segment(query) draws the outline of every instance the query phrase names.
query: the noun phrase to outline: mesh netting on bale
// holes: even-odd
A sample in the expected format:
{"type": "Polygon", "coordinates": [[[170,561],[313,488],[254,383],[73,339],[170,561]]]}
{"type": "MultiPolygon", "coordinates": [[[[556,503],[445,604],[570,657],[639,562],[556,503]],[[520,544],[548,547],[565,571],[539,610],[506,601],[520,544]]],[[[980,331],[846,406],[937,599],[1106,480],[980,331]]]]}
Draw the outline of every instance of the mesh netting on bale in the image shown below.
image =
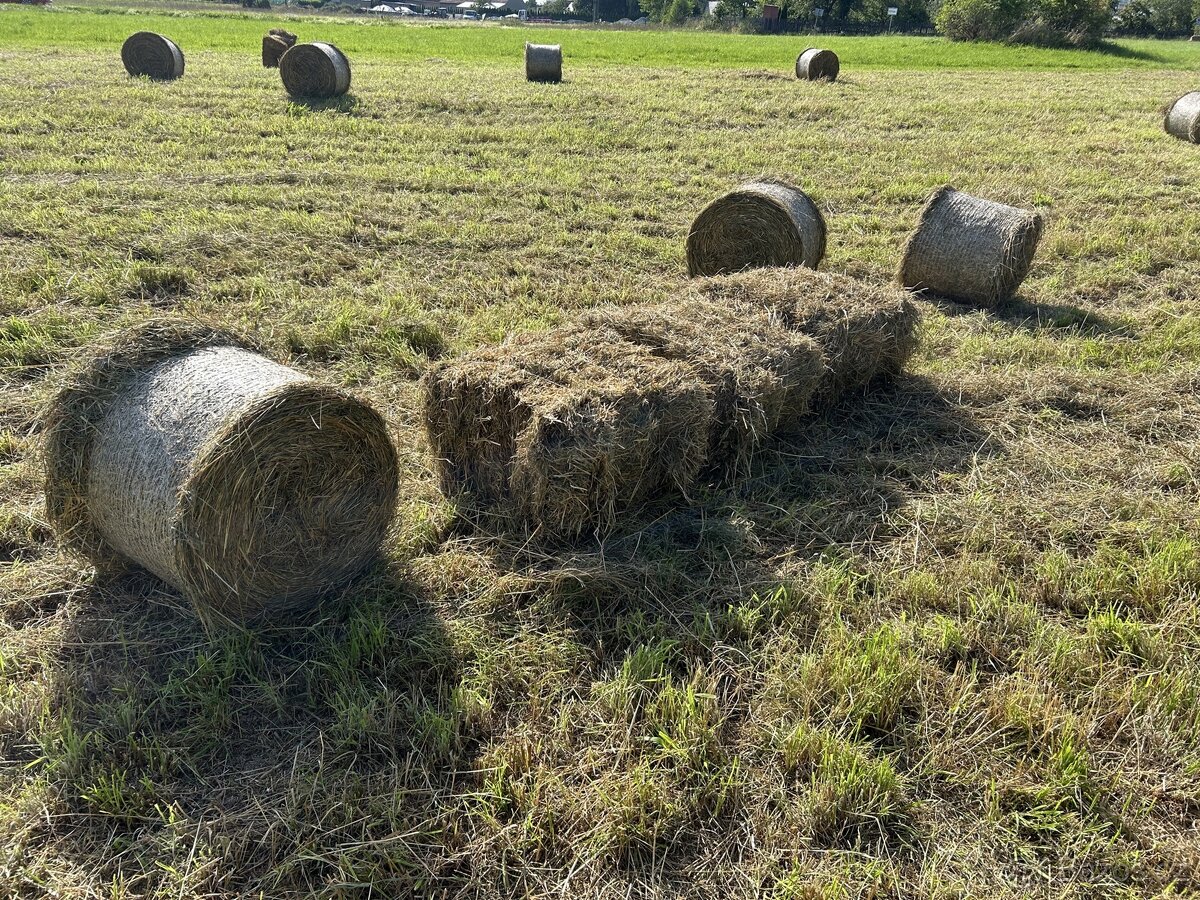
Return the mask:
{"type": "Polygon", "coordinates": [[[836,54],[830,50],[818,48],[809,48],[799,55],[796,61],[795,68],[796,78],[804,80],[822,80],[835,81],[840,71],[840,63],[836,54]]]}
{"type": "Polygon", "coordinates": [[[610,528],[622,511],[648,498],[687,490],[705,460],[712,400],[685,365],[660,358],[604,329],[583,329],[567,325],[544,332],[522,335],[435,367],[424,377],[424,417],[444,492],[504,516],[545,537],[569,537],[610,528]]]}
{"type": "Polygon", "coordinates": [[[1171,103],[1164,116],[1164,127],[1167,133],[1189,142],[1200,143],[1200,91],[1193,91],[1183,95],[1171,103]]]}
{"type": "Polygon", "coordinates": [[[262,39],[262,65],[267,68],[278,68],[281,58],[297,41],[297,36],[283,29],[273,28],[262,39]]]}
{"type": "Polygon", "coordinates": [[[540,82],[557,83],[562,80],[562,53],[560,45],[553,45],[535,44],[526,42],[525,47],[525,68],[527,80],[540,82]]]}
{"type": "Polygon", "coordinates": [[[911,290],[921,290],[952,299],[987,307],[993,306],[1011,297],[1030,269],[1043,228],[1043,219],[1038,213],[1005,205],[944,187],[931,196],[923,209],[917,226],[905,245],[897,279],[902,286],[911,290]]]}
{"type": "Polygon", "coordinates": [[[824,256],[826,244],[826,223],[819,209],[803,191],[785,182],[764,179],[744,184],[709,204],[694,220],[687,239],[686,254],[689,275],[695,277],[737,272],[750,268],[786,266],[805,266],[816,269],[824,256]]]}
{"type": "Polygon", "coordinates": [[[586,327],[609,328],[627,340],[651,350],[656,356],[687,364],[712,394],[713,414],[709,429],[707,466],[729,473],[744,471],[754,451],[777,430],[789,427],[806,413],[824,370],[821,351],[810,337],[787,329],[781,317],[762,305],[723,302],[715,303],[702,298],[688,298],[660,305],[605,308],[585,314],[579,322],[586,327]]]}
{"type": "Polygon", "coordinates": [[[348,58],[335,46],[322,42],[295,44],[282,57],[279,62],[280,73],[285,89],[290,96],[298,98],[328,99],[345,94],[351,86],[351,70],[348,58]]]}
{"type": "Polygon", "coordinates": [[[173,80],[184,76],[185,62],[182,51],[174,42],[165,36],[149,32],[138,32],[129,37],[122,46],[121,54],[123,65],[130,76],[145,76],[155,80],[173,80]]]}
{"type": "Polygon", "coordinates": [[[822,352],[824,372],[810,402],[814,409],[826,408],[875,380],[899,373],[916,347],[919,316],[915,305],[906,293],[892,286],[870,283],[839,274],[823,273],[808,269],[787,268],[758,270],[697,281],[692,285],[696,294],[711,301],[754,304],[774,312],[791,328],[814,339],[822,352]]]}
{"type": "Polygon", "coordinates": [[[353,578],[376,556],[393,514],[398,483],[397,457],[381,416],[361,401],[257,354],[230,334],[193,324],[153,323],[124,333],[71,380],[51,405],[46,420],[46,490],[48,515],[63,538],[102,569],[119,570],[136,563],[181,590],[205,620],[247,622],[304,609],[324,592],[353,578]]]}

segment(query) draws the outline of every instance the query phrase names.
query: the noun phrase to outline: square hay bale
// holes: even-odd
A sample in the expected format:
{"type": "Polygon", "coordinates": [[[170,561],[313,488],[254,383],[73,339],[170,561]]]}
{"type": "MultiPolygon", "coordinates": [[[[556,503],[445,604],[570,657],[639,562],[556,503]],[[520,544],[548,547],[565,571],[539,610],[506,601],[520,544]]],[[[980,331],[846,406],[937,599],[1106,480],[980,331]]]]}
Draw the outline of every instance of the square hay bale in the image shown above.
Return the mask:
{"type": "Polygon", "coordinates": [[[799,268],[753,270],[731,275],[699,280],[694,283],[695,294],[711,301],[755,304],[782,317],[789,327],[816,340],[824,356],[825,372],[811,401],[814,409],[827,408],[852,391],[860,390],[875,379],[899,373],[916,347],[919,317],[915,304],[904,291],[890,285],[867,282],[843,275],[799,268]]]}
{"type": "Polygon", "coordinates": [[[613,307],[588,312],[579,321],[583,326],[611,329],[627,340],[651,351],[655,356],[690,366],[699,380],[711,390],[713,409],[707,452],[708,466],[728,473],[744,471],[754,451],[775,431],[792,425],[809,410],[812,398],[825,368],[821,351],[812,339],[786,327],[779,315],[760,305],[711,301],[703,298],[687,297],[681,300],[653,306],[613,307]]]}
{"type": "Polygon", "coordinates": [[[495,347],[484,348],[432,370],[426,377],[425,423],[438,463],[443,492],[467,495],[469,501],[502,516],[507,515],[547,537],[569,537],[610,528],[623,510],[661,494],[687,493],[705,459],[712,408],[710,394],[686,365],[660,358],[609,330],[567,326],[519,336],[495,347]]]}

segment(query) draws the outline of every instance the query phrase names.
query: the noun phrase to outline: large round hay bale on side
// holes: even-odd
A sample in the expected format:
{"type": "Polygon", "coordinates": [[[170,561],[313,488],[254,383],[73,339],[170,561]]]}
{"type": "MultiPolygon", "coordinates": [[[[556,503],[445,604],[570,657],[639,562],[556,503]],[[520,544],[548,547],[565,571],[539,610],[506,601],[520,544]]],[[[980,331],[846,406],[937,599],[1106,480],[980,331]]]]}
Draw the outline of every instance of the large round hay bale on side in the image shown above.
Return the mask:
{"type": "Polygon", "coordinates": [[[265,68],[278,68],[282,56],[297,43],[297,36],[283,29],[273,28],[262,39],[262,63],[265,68]]]}
{"type": "Polygon", "coordinates": [[[321,594],[358,574],[375,557],[392,518],[398,486],[397,457],[381,415],[359,400],[267,359],[224,332],[192,324],[156,323],[127,332],[85,366],[52,403],[46,421],[46,494],[48,515],[65,541],[108,571],[139,565],[182,591],[205,620],[245,622],[301,610],[321,594]]]}
{"type": "Polygon", "coordinates": [[[286,90],[291,97],[323,99],[344,95],[349,89],[351,82],[351,70],[348,58],[335,46],[322,42],[296,44],[284,54],[279,63],[281,77],[286,90]]]}
{"type": "Polygon", "coordinates": [[[1200,143],[1200,91],[1192,91],[1181,96],[1170,105],[1164,117],[1164,127],[1166,132],[1181,139],[1194,143],[1200,143]]]}
{"type": "Polygon", "coordinates": [[[527,80],[539,82],[557,83],[562,80],[562,53],[560,45],[533,44],[526,42],[525,47],[525,68],[527,80]]]}
{"type": "Polygon", "coordinates": [[[826,244],[826,223],[819,209],[803,191],[787,183],[771,180],[760,180],[744,184],[709,204],[694,220],[685,245],[689,276],[708,276],[735,272],[750,268],[789,266],[817,267],[824,256],[826,244]]]}
{"type": "Polygon", "coordinates": [[[809,48],[799,55],[796,61],[795,68],[796,78],[803,80],[822,80],[835,81],[840,71],[840,62],[836,54],[831,50],[819,48],[809,48]]]}
{"type": "Polygon", "coordinates": [[[129,37],[123,44],[121,54],[124,67],[131,76],[146,76],[154,80],[173,80],[183,76],[185,68],[185,61],[182,51],[174,42],[165,36],[150,32],[138,32],[129,37]]]}
{"type": "Polygon", "coordinates": [[[993,306],[1011,297],[1029,271],[1043,228],[1041,214],[966,194],[947,186],[935,192],[924,206],[917,226],[905,245],[897,277],[903,287],[981,306],[993,306]]]}

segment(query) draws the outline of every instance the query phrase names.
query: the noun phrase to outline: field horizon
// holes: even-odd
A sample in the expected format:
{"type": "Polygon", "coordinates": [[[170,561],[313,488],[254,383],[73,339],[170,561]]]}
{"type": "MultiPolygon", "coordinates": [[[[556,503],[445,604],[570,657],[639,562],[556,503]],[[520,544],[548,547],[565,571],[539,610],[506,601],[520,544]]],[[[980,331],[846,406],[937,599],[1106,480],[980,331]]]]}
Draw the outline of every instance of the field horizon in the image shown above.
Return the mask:
{"type": "Polygon", "coordinates": [[[0,838],[0,895],[18,897],[284,897],[923,898],[1167,898],[1200,894],[1200,398],[1200,151],[1163,133],[1161,105],[1196,85],[1200,44],[1122,40],[1110,54],[962,45],[933,38],[820,38],[842,56],[842,77],[832,85],[796,81],[790,68],[811,37],[382,24],[218,11],[0,6],[0,838]],[[888,282],[925,198],[942,184],[1041,212],[1048,224],[1030,275],[1015,298],[991,311],[923,297],[920,347],[904,375],[854,396],[763,450],[737,484],[708,483],[686,503],[634,516],[606,540],[540,550],[470,530],[439,492],[420,420],[419,378],[433,362],[604,305],[662,302],[687,284],[683,245],[693,216],[722,191],[766,173],[809,191],[830,224],[825,270],[888,282]],[[209,322],[248,335],[275,359],[365,397],[384,414],[402,461],[401,505],[381,563],[301,621],[208,632],[176,593],[146,573],[104,578],[58,544],[44,510],[40,445],[45,408],[72,369],[106,334],[162,316],[209,322]],[[329,102],[292,102],[258,59],[260,35],[275,24],[339,44],[354,65],[351,94],[329,102]],[[185,77],[167,84],[126,77],[118,54],[124,35],[146,28],[173,36],[188,57],[185,77]],[[545,38],[564,44],[566,79],[557,86],[524,81],[520,45],[545,38]]]}

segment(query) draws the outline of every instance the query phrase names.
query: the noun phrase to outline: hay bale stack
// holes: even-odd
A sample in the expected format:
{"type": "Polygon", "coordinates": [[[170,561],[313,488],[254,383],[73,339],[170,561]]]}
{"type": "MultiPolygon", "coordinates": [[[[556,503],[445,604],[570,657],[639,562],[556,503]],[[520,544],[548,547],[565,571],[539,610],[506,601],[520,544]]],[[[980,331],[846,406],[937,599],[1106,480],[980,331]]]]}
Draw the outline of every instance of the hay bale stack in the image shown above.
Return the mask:
{"type": "Polygon", "coordinates": [[[990,307],[1010,298],[1029,271],[1043,228],[1043,220],[1040,214],[969,195],[947,186],[935,192],[924,206],[917,226],[905,245],[897,279],[902,286],[911,290],[923,290],[955,300],[990,307]]]}
{"type": "Polygon", "coordinates": [[[180,590],[206,619],[248,622],[305,608],[320,594],[351,579],[374,558],[390,524],[398,485],[397,458],[381,416],[362,402],[252,352],[231,335],[202,326],[158,322],[130,331],[93,359],[53,402],[46,421],[46,490],[48,515],[64,539],[104,569],[141,565],[180,590]]]}
{"type": "Polygon", "coordinates": [[[795,68],[796,78],[803,80],[822,80],[835,81],[840,71],[840,63],[836,53],[830,50],[818,48],[809,48],[799,55],[796,61],[795,68]]]}
{"type": "Polygon", "coordinates": [[[128,74],[135,77],[146,76],[154,80],[173,80],[184,76],[185,62],[181,49],[167,37],[151,32],[138,32],[129,37],[124,43],[121,50],[122,62],[128,74]]]}
{"type": "Polygon", "coordinates": [[[692,224],[686,243],[686,255],[689,276],[709,276],[762,267],[797,266],[817,267],[824,256],[826,244],[826,223],[819,209],[803,191],[782,181],[764,179],[747,183],[715,200],[702,210],[692,224]]]}
{"type": "Polygon", "coordinates": [[[685,363],[711,394],[713,411],[709,428],[707,466],[727,474],[744,471],[754,453],[772,434],[795,423],[807,412],[823,372],[822,353],[810,337],[788,329],[779,316],[764,306],[688,297],[678,301],[655,306],[611,307],[584,314],[579,323],[585,327],[610,329],[661,358],[685,363]]]}
{"type": "Polygon", "coordinates": [[[526,78],[530,81],[550,83],[559,83],[562,79],[562,53],[560,45],[533,44],[526,42],[525,47],[525,66],[526,78]]]}
{"type": "Polygon", "coordinates": [[[516,337],[498,346],[484,348],[434,368],[424,377],[424,417],[445,494],[464,497],[467,504],[553,539],[610,529],[622,511],[656,495],[685,492],[704,462],[711,408],[708,392],[691,376],[688,366],[660,358],[604,329],[585,329],[568,326],[516,337]]]}
{"type": "Polygon", "coordinates": [[[1170,105],[1164,117],[1164,127],[1167,133],[1189,142],[1200,143],[1200,91],[1192,91],[1181,96],[1170,105]]]}
{"type": "Polygon", "coordinates": [[[287,93],[295,98],[327,99],[343,95],[349,90],[351,83],[351,72],[349,60],[340,50],[331,44],[319,42],[294,45],[284,54],[279,63],[281,77],[287,93]]]}
{"type": "Polygon", "coordinates": [[[824,371],[809,403],[814,410],[827,408],[878,379],[899,374],[916,347],[919,318],[916,307],[907,294],[891,286],[873,284],[838,274],[825,273],[799,268],[752,271],[694,282],[694,294],[711,302],[755,304],[782,318],[788,327],[815,340],[821,351],[824,371]]]}
{"type": "Polygon", "coordinates": [[[278,68],[283,55],[297,43],[297,36],[283,29],[273,28],[262,38],[262,63],[265,68],[278,68]]]}

